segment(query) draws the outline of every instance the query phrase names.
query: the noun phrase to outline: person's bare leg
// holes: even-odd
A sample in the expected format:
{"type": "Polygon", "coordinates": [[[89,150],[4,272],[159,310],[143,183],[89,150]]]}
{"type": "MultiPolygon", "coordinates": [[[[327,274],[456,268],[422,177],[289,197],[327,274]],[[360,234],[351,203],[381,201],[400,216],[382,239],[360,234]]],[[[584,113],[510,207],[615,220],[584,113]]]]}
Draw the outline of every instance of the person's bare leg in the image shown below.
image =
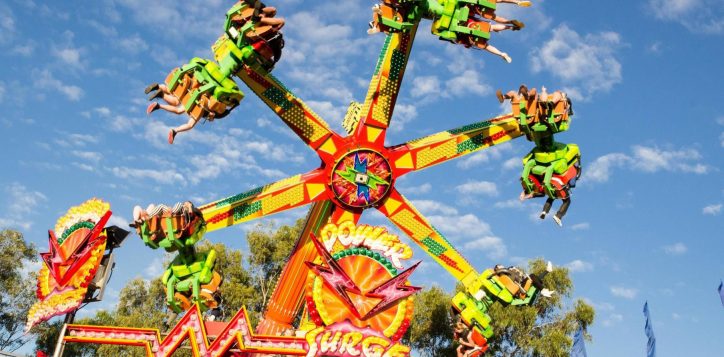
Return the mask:
{"type": "Polygon", "coordinates": [[[508,26],[501,24],[492,24],[490,28],[491,28],[492,31],[497,32],[513,29],[509,26],[508,26]]]}
{"type": "Polygon", "coordinates": [[[275,30],[279,30],[280,29],[284,26],[285,22],[285,20],[281,18],[263,17],[259,20],[259,24],[263,25],[272,26],[275,30]]]}
{"type": "Polygon", "coordinates": [[[159,107],[164,110],[178,115],[185,113],[184,107],[180,106],[175,106],[164,104],[159,104],[159,107]]]}
{"type": "Polygon", "coordinates": [[[503,17],[499,16],[496,15],[494,19],[492,20],[500,24],[510,24],[511,22],[512,21],[508,19],[503,17]]]}
{"type": "Polygon", "coordinates": [[[262,13],[266,16],[269,17],[273,17],[276,15],[277,11],[275,7],[267,6],[262,9],[262,13]]]}
{"type": "Polygon", "coordinates": [[[531,1],[523,0],[496,0],[496,3],[506,3],[515,4],[522,7],[528,7],[532,5],[532,3],[531,1]]]}
{"type": "Polygon", "coordinates": [[[549,101],[555,104],[556,103],[557,103],[564,99],[562,92],[558,91],[553,92],[549,97],[548,100],[549,101]]]}
{"type": "Polygon", "coordinates": [[[168,142],[169,144],[173,144],[176,135],[180,132],[182,132],[190,130],[196,125],[197,121],[193,118],[189,118],[189,120],[184,124],[170,130],[168,134],[168,142]]]}
{"type": "Polygon", "coordinates": [[[511,90],[504,94],[499,90],[496,91],[496,95],[498,98],[500,103],[503,103],[505,99],[510,99],[508,100],[514,101],[518,99],[518,94],[514,91],[511,90]]]}
{"type": "Polygon", "coordinates": [[[171,94],[163,94],[163,100],[167,102],[169,104],[175,106],[179,106],[180,103],[179,98],[171,94]]]}
{"type": "Polygon", "coordinates": [[[192,118],[188,118],[190,119],[186,123],[179,126],[173,129],[176,133],[183,132],[190,130],[196,125],[197,122],[198,121],[192,118]]]}
{"type": "Polygon", "coordinates": [[[499,50],[495,47],[491,45],[488,44],[484,49],[489,52],[498,56],[499,56],[504,59],[507,63],[511,63],[512,61],[511,57],[506,54],[508,53],[505,53],[499,50]]]}

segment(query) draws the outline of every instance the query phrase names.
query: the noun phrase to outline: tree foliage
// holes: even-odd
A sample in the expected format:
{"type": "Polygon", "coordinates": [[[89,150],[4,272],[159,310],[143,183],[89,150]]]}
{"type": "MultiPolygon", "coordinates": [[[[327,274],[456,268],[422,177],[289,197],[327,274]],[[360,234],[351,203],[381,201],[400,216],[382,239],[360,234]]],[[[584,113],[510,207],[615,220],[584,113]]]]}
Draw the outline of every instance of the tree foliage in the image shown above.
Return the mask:
{"type": "MultiPolygon", "coordinates": [[[[556,357],[569,355],[572,342],[572,336],[579,325],[585,328],[593,323],[595,313],[593,308],[581,300],[571,301],[573,283],[566,268],[557,267],[543,279],[544,287],[557,292],[550,298],[540,297],[532,306],[506,307],[498,303],[491,306],[489,313],[492,319],[492,325],[495,333],[489,342],[490,346],[487,356],[508,357],[556,357]]],[[[418,293],[412,322],[407,342],[423,356],[447,356],[454,355],[454,343],[452,339],[452,326],[449,314],[451,296],[443,292],[437,287],[418,293]]],[[[546,263],[540,259],[529,261],[528,272],[540,275],[544,272],[546,263]]]]}
{"type": "Polygon", "coordinates": [[[415,307],[409,328],[403,339],[404,343],[426,356],[450,356],[455,354],[451,342],[453,337],[451,328],[452,320],[449,312],[450,306],[451,296],[446,293],[439,287],[433,286],[432,288],[421,291],[415,297],[415,307]]]}
{"type": "Polygon", "coordinates": [[[9,351],[14,351],[24,345],[30,339],[23,332],[28,311],[35,299],[35,285],[28,282],[35,282],[34,275],[24,272],[24,263],[37,262],[37,251],[33,245],[25,242],[21,233],[13,230],[0,230],[0,237],[0,285],[0,350],[9,351]]]}

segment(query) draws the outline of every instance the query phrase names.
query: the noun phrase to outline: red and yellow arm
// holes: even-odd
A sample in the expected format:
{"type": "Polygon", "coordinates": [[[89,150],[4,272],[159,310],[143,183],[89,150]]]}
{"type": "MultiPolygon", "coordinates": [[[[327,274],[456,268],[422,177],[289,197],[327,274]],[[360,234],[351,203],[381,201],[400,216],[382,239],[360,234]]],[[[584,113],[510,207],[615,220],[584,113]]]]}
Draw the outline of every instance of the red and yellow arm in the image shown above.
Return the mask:
{"type": "Polygon", "coordinates": [[[318,201],[328,199],[325,187],[328,179],[322,169],[316,169],[306,174],[293,176],[265,186],[219,200],[199,207],[207,224],[207,232],[209,232],[280,212],[318,201]]]}
{"type": "Polygon", "coordinates": [[[502,116],[442,132],[418,139],[390,148],[390,162],[396,167],[395,176],[399,177],[412,171],[417,171],[458,158],[502,143],[524,135],[515,118],[510,114],[502,116]]]}

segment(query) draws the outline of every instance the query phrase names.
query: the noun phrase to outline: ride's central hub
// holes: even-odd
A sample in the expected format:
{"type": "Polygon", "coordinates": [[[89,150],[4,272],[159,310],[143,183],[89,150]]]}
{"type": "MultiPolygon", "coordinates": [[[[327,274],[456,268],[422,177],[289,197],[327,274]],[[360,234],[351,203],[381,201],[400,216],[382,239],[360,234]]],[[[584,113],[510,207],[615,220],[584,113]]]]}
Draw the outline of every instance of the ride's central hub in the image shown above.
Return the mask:
{"type": "Polygon", "coordinates": [[[347,206],[355,208],[368,208],[374,206],[384,198],[389,191],[392,181],[392,175],[391,168],[387,160],[379,153],[369,149],[360,149],[346,154],[337,161],[331,174],[331,188],[337,200],[347,206]]]}

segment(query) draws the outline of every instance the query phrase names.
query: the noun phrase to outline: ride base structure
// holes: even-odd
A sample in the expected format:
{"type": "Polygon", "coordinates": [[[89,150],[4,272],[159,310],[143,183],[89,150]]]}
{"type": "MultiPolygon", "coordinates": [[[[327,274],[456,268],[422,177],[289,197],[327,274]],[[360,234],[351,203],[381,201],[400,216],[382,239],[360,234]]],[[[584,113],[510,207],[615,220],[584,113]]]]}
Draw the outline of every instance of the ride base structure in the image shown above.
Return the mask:
{"type": "Polygon", "coordinates": [[[134,226],[146,245],[179,254],[164,275],[169,309],[185,314],[163,340],[158,330],[126,327],[67,325],[63,342],[142,346],[149,356],[170,356],[187,339],[195,356],[215,356],[261,354],[323,356],[408,356],[411,349],[399,342],[409,327],[414,308],[414,295],[420,288],[411,285],[408,279],[418,265],[406,263],[412,258],[412,248],[388,229],[358,223],[364,211],[375,208],[465,288],[454,297],[451,305],[462,323],[468,326],[478,348],[471,355],[482,355],[493,332],[487,310],[493,302],[509,306],[533,304],[538,296],[550,293],[542,284],[542,278],[497,266],[479,273],[462,255],[396,187],[397,180],[408,174],[450,161],[523,136],[537,145],[524,160],[523,193],[547,196],[552,199],[568,197],[580,170],[578,146],[555,143],[553,135],[568,129],[572,112],[565,95],[557,101],[525,91],[511,99],[512,113],[390,146],[384,144],[417,29],[422,19],[433,19],[433,35],[463,46],[489,39],[475,14],[494,11],[497,2],[482,0],[385,0],[374,10],[372,26],[386,35],[364,102],[351,104],[343,125],[347,133],[339,134],[271,73],[283,46],[282,34],[269,18],[277,12],[260,3],[241,0],[227,12],[224,32],[213,46],[215,61],[196,58],[171,72],[165,84],[192,118],[226,115],[237,107],[244,96],[232,77],[240,78],[322,161],[318,168],[197,207],[188,201],[171,208],[160,205],[134,211],[134,226]],[[257,327],[252,327],[244,307],[229,322],[205,321],[202,312],[215,308],[222,274],[214,270],[215,252],[198,253],[193,247],[205,234],[309,204],[307,219],[257,327]]]}

